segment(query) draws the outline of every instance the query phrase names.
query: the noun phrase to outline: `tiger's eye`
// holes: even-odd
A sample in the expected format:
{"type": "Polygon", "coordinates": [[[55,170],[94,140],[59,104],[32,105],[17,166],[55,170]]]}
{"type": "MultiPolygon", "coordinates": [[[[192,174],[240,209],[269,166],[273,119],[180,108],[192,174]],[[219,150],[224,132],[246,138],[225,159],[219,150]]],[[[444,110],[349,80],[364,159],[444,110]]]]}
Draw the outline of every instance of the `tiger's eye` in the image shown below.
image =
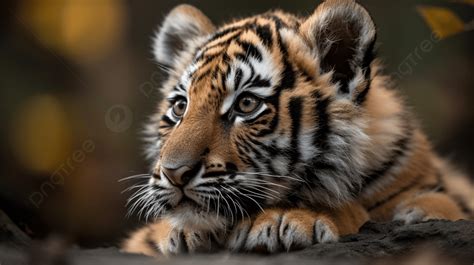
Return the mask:
{"type": "Polygon", "coordinates": [[[186,110],[187,104],[186,100],[182,99],[180,99],[175,102],[172,108],[173,113],[178,117],[179,117],[183,116],[186,110]]]}
{"type": "Polygon", "coordinates": [[[248,95],[241,98],[238,103],[238,110],[239,112],[247,114],[252,112],[256,110],[260,104],[260,100],[254,96],[248,95]]]}

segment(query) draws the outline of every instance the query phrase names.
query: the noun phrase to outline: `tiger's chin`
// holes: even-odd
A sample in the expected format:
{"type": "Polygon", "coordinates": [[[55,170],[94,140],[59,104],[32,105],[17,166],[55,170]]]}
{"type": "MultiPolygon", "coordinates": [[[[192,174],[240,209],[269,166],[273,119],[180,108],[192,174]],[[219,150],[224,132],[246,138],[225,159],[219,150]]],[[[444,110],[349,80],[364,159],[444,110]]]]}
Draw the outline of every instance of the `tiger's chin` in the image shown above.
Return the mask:
{"type": "Polygon", "coordinates": [[[169,220],[174,227],[185,227],[189,229],[201,230],[214,231],[225,230],[229,222],[228,218],[224,216],[218,214],[214,211],[209,211],[208,209],[201,206],[193,200],[185,198],[178,203],[174,208],[169,210],[163,217],[169,220]]]}

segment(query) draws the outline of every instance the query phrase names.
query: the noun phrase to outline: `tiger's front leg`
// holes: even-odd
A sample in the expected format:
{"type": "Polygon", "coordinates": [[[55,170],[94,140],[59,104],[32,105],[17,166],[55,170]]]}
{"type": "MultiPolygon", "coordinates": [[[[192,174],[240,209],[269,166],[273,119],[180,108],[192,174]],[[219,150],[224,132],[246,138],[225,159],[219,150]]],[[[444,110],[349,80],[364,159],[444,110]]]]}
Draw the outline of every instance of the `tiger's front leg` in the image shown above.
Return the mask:
{"type": "Polygon", "coordinates": [[[251,220],[247,219],[242,221],[235,226],[227,242],[227,247],[233,251],[255,252],[272,253],[282,251],[287,251],[305,248],[317,243],[334,242],[338,240],[339,236],[352,233],[356,233],[361,225],[368,220],[368,215],[364,209],[358,205],[351,208],[349,204],[338,209],[333,209],[329,211],[318,211],[301,208],[281,209],[283,208],[268,209],[258,215],[251,220]]]}

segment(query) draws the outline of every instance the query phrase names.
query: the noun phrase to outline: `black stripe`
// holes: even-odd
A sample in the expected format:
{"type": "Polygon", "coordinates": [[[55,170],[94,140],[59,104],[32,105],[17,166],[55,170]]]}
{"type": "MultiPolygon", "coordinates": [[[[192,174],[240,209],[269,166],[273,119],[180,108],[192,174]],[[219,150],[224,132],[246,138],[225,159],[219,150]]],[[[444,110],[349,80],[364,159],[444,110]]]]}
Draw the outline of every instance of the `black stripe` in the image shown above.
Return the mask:
{"type": "Polygon", "coordinates": [[[244,142],[244,141],[241,136],[237,136],[238,138],[238,140],[236,145],[239,149],[243,149],[243,151],[241,152],[246,153],[250,153],[250,151],[247,146],[243,145],[242,142],[244,142]]]}
{"type": "Polygon", "coordinates": [[[202,54],[200,57],[196,58],[195,62],[193,63],[197,63],[199,61],[204,60],[200,65],[200,67],[201,69],[205,67],[209,64],[213,62],[214,59],[220,56],[221,56],[222,52],[219,52],[219,53],[207,55],[208,54],[202,54]]]}
{"type": "Polygon", "coordinates": [[[314,169],[313,166],[309,166],[305,168],[305,171],[303,177],[310,187],[310,191],[308,192],[314,193],[314,189],[323,190],[327,189],[323,186],[321,181],[319,177],[315,175],[314,169]]]}
{"type": "Polygon", "coordinates": [[[176,125],[176,122],[175,122],[168,117],[169,116],[163,115],[161,121],[162,121],[172,126],[176,125]]]}
{"type": "MultiPolygon", "coordinates": [[[[363,69],[367,69],[370,68],[370,64],[371,64],[376,55],[375,47],[376,35],[375,35],[373,40],[372,41],[367,47],[361,64],[363,69]]],[[[370,77],[370,75],[369,73],[368,75],[366,71],[366,78],[370,77]]]]}
{"type": "Polygon", "coordinates": [[[185,88],[184,88],[183,84],[179,84],[172,89],[175,91],[181,91],[186,92],[185,88]]]}
{"type": "Polygon", "coordinates": [[[287,60],[285,55],[285,59],[283,61],[284,69],[282,73],[282,78],[280,84],[275,88],[278,92],[284,89],[291,89],[294,87],[296,79],[295,71],[294,71],[292,66],[291,65],[287,60]]]}
{"type": "Polygon", "coordinates": [[[279,17],[274,14],[273,14],[269,13],[271,14],[265,15],[263,17],[271,20],[275,23],[276,27],[278,30],[282,28],[287,28],[291,27],[287,24],[279,17]]]}
{"type": "Polygon", "coordinates": [[[409,131],[407,136],[403,137],[393,144],[397,147],[392,152],[392,153],[388,160],[381,164],[379,168],[371,171],[370,173],[363,177],[363,181],[362,188],[369,186],[381,177],[387,174],[406,152],[409,146],[410,141],[412,137],[412,133],[413,132],[409,131]]]}
{"type": "MultiPolygon", "coordinates": [[[[282,62],[284,67],[283,69],[281,83],[275,88],[278,92],[283,89],[290,89],[294,87],[296,76],[292,66],[289,62],[287,58],[288,58],[288,53],[287,48],[283,42],[280,34],[276,34],[277,44],[279,49],[282,54],[282,58],[283,58],[282,62]]],[[[275,24],[277,31],[283,27],[288,28],[288,25],[282,21],[279,17],[271,13],[263,16],[266,18],[272,20],[275,24]]]]}
{"type": "Polygon", "coordinates": [[[237,40],[236,39],[236,43],[240,45],[242,48],[244,52],[242,55],[241,53],[236,55],[236,58],[244,60],[249,56],[250,56],[256,59],[260,62],[263,58],[262,54],[258,48],[253,44],[247,41],[237,40]]]}
{"type": "Polygon", "coordinates": [[[319,157],[317,157],[312,161],[311,166],[312,167],[320,171],[336,171],[337,169],[335,165],[330,163],[331,162],[325,161],[319,157]]]}
{"type": "Polygon", "coordinates": [[[254,170],[259,171],[261,170],[261,167],[255,163],[256,162],[251,159],[251,158],[246,155],[240,154],[243,156],[239,158],[243,159],[241,160],[243,161],[247,164],[251,166],[254,170]]]}
{"type": "Polygon", "coordinates": [[[265,25],[261,26],[256,26],[255,28],[255,32],[265,46],[269,48],[273,45],[273,39],[272,34],[273,36],[271,29],[269,25],[265,25]]]}
{"type": "Polygon", "coordinates": [[[290,172],[293,171],[294,164],[300,159],[299,144],[298,140],[300,131],[302,111],[302,107],[303,97],[294,97],[289,100],[288,106],[288,110],[290,115],[291,123],[291,142],[290,157],[291,161],[288,166],[288,169],[290,172]]]}
{"type": "Polygon", "coordinates": [[[417,175],[409,184],[403,187],[397,191],[393,193],[381,200],[377,202],[371,206],[366,209],[369,211],[371,211],[385,204],[393,199],[399,195],[407,191],[415,185],[416,185],[419,180],[421,176],[419,175],[417,175]]]}
{"type": "Polygon", "coordinates": [[[254,87],[270,87],[271,85],[270,81],[269,79],[265,79],[260,76],[259,74],[255,76],[251,82],[251,86],[254,87]]]}
{"type": "Polygon", "coordinates": [[[193,83],[197,83],[201,81],[206,77],[210,75],[211,71],[212,70],[208,69],[207,70],[198,75],[193,78],[193,83]]]}
{"type": "Polygon", "coordinates": [[[330,97],[323,97],[320,91],[316,90],[310,95],[314,100],[314,109],[315,121],[316,130],[313,136],[313,146],[317,148],[320,152],[319,153],[320,155],[314,157],[309,165],[306,167],[304,177],[308,181],[310,186],[314,188],[324,189],[321,181],[318,176],[315,176],[315,169],[322,171],[328,171],[337,170],[335,166],[324,160],[324,154],[327,153],[330,148],[328,142],[328,137],[331,130],[329,122],[330,122],[330,116],[327,109],[331,101],[330,97]]]}
{"type": "Polygon", "coordinates": [[[249,77],[245,80],[241,86],[243,88],[251,86],[251,81],[255,79],[255,69],[251,63],[245,57],[246,61],[243,61],[241,62],[250,68],[250,73],[249,77]]]}
{"type": "Polygon", "coordinates": [[[237,31],[242,30],[248,27],[247,23],[243,25],[235,26],[227,28],[223,30],[216,32],[205,44],[205,45],[214,41],[226,35],[237,31]]]}
{"type": "MultiPolygon", "coordinates": [[[[282,89],[290,89],[294,87],[296,79],[296,76],[292,66],[287,60],[288,52],[279,34],[277,34],[277,43],[281,53],[282,53],[284,69],[282,73],[282,77],[280,83],[275,88],[275,94],[271,99],[267,99],[272,102],[277,114],[279,111],[279,99],[282,89]]],[[[273,133],[279,122],[279,116],[275,115],[273,119],[271,120],[269,129],[265,129],[260,131],[256,136],[262,137],[271,133],[273,133]]],[[[269,18],[275,21],[275,24],[278,30],[282,25],[282,21],[278,18],[270,15],[269,18]]]]}
{"type": "Polygon", "coordinates": [[[355,104],[360,105],[364,103],[367,95],[370,88],[371,82],[371,69],[370,65],[375,57],[376,53],[375,49],[374,48],[375,44],[376,36],[375,36],[371,43],[368,45],[363,58],[362,63],[362,70],[365,71],[365,78],[368,82],[366,86],[357,96],[355,100],[355,104]]]}
{"type": "MultiPolygon", "coordinates": [[[[252,154],[253,153],[254,154],[257,161],[261,161],[265,158],[264,157],[260,151],[253,145],[246,142],[247,143],[245,143],[250,150],[252,154]]],[[[251,139],[247,139],[247,140],[252,141],[251,139]]]]}
{"type": "MultiPolygon", "coordinates": [[[[235,33],[235,36],[229,37],[228,39],[212,44],[213,45],[203,47],[198,53],[201,55],[195,58],[195,62],[200,60],[203,59],[208,51],[214,48],[221,47],[224,49],[226,47],[232,42],[234,38],[240,35],[240,33],[235,33]]],[[[209,41],[208,43],[210,43],[209,41]]]]}
{"type": "Polygon", "coordinates": [[[240,88],[240,84],[242,80],[243,73],[241,69],[242,68],[238,68],[236,71],[235,75],[234,86],[234,90],[238,90],[240,88]]]}
{"type": "Polygon", "coordinates": [[[306,82],[310,82],[314,81],[314,76],[310,75],[306,69],[298,69],[299,74],[303,77],[306,82]]]}
{"type": "MultiPolygon", "coordinates": [[[[243,25],[230,27],[217,32],[206,42],[202,45],[200,49],[201,55],[195,58],[194,61],[198,61],[202,59],[206,56],[205,53],[210,50],[216,47],[222,46],[225,47],[229,45],[235,38],[241,34],[242,30],[249,27],[249,24],[245,24],[243,25]],[[232,34],[235,33],[235,35],[230,37],[228,39],[215,43],[214,44],[207,47],[205,46],[212,42],[228,34],[232,34]]],[[[214,55],[210,55],[213,56],[217,56],[218,54],[214,55]]]]}
{"type": "Polygon", "coordinates": [[[329,151],[328,138],[329,134],[331,130],[329,122],[330,122],[330,118],[329,114],[327,110],[329,105],[331,101],[329,97],[323,98],[319,90],[315,90],[311,95],[315,101],[315,115],[316,119],[315,122],[317,125],[317,129],[314,135],[313,142],[314,146],[318,148],[324,154],[328,149],[329,151]]]}
{"type": "Polygon", "coordinates": [[[265,151],[271,158],[273,158],[278,155],[281,154],[282,154],[283,150],[278,148],[277,148],[275,143],[272,143],[271,146],[268,146],[257,140],[251,137],[248,138],[248,139],[251,143],[265,151]]]}
{"type": "Polygon", "coordinates": [[[435,183],[431,183],[420,186],[419,189],[420,190],[428,192],[439,192],[443,193],[446,192],[442,178],[441,172],[438,171],[436,175],[436,181],[435,183]]]}

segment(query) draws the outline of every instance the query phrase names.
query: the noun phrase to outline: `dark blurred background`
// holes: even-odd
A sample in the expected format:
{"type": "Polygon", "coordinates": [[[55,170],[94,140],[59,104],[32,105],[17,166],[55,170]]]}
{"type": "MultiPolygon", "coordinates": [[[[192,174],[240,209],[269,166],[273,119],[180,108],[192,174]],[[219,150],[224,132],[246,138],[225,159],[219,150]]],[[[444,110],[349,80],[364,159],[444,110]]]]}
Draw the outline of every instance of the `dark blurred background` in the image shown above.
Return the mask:
{"type": "MultiPolygon", "coordinates": [[[[120,193],[134,181],[117,182],[122,178],[148,171],[142,155],[141,128],[160,96],[155,90],[160,84],[160,74],[153,60],[150,49],[152,35],[167,12],[182,1],[56,0],[3,0],[0,4],[0,86],[1,91],[0,104],[0,207],[26,232],[37,239],[52,233],[64,233],[83,246],[115,244],[132,227],[139,223],[136,217],[126,218],[125,204],[130,192],[120,193]]],[[[378,27],[379,54],[386,67],[386,72],[392,75],[438,150],[467,172],[474,176],[474,120],[472,108],[474,101],[474,43],[472,27],[473,1],[390,1],[369,0],[360,2],[371,12],[378,27]],[[439,33],[436,38],[421,14],[423,6],[434,6],[448,9],[460,20],[453,24],[465,23],[465,29],[439,33]]],[[[199,8],[218,25],[235,17],[242,17],[277,8],[303,15],[309,15],[319,2],[314,0],[272,1],[223,1],[219,0],[199,1],[187,1],[199,8]]],[[[443,18],[443,12],[434,13],[434,19],[443,18]]]]}

